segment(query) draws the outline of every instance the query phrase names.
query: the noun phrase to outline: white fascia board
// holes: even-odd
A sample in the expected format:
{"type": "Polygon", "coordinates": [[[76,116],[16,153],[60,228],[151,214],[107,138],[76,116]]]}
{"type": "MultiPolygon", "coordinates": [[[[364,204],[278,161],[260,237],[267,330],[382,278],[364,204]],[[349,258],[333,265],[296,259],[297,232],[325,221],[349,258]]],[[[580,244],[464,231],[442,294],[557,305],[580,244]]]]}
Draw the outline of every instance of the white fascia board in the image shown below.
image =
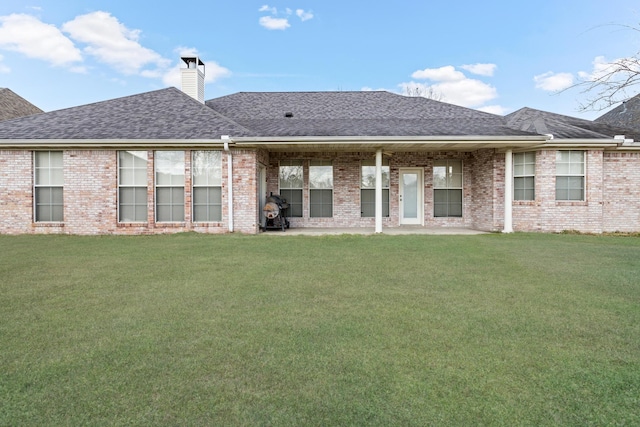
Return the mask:
{"type": "Polygon", "coordinates": [[[376,136],[331,136],[315,137],[311,136],[307,137],[244,137],[232,138],[235,143],[240,144],[249,144],[264,145],[288,143],[293,144],[297,143],[302,144],[308,143],[317,145],[326,144],[337,144],[382,143],[390,143],[395,144],[404,142],[413,144],[423,142],[427,143],[432,142],[438,143],[447,142],[458,142],[462,143],[473,142],[543,142],[548,140],[548,136],[489,136],[480,135],[478,136],[470,135],[468,136],[376,136]]]}
{"type": "Polygon", "coordinates": [[[66,149],[115,149],[148,148],[179,148],[183,147],[196,148],[222,148],[224,145],[224,140],[218,139],[8,139],[0,140],[0,149],[45,149],[49,148],[66,149]]]}

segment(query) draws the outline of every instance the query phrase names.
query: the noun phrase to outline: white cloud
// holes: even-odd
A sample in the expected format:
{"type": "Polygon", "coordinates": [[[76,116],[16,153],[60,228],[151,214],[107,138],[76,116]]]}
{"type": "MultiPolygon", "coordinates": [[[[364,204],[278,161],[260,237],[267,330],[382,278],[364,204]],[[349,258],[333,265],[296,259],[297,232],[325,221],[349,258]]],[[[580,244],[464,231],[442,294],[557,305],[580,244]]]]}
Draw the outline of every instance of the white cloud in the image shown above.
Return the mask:
{"type": "Polygon", "coordinates": [[[278,14],[277,13],[277,8],[273,7],[269,7],[271,6],[265,4],[258,10],[261,12],[269,12],[274,15],[278,14]]]}
{"type": "Polygon", "coordinates": [[[466,70],[472,73],[478,75],[487,76],[492,77],[497,67],[497,64],[486,63],[479,63],[473,64],[462,65],[461,68],[466,70]]]}
{"type": "Polygon", "coordinates": [[[259,19],[260,25],[269,30],[284,30],[290,27],[290,25],[287,18],[275,18],[271,16],[264,16],[259,19]]]}
{"type": "Polygon", "coordinates": [[[414,82],[402,83],[398,85],[406,91],[408,87],[418,88],[418,93],[435,94],[442,101],[466,107],[478,107],[498,96],[497,91],[493,86],[479,80],[468,78],[465,74],[451,66],[446,66],[438,68],[419,70],[412,74],[413,79],[430,80],[434,82],[433,84],[418,83],[414,82]]]}
{"type": "Polygon", "coordinates": [[[485,106],[477,108],[477,110],[493,114],[500,115],[506,115],[509,110],[506,108],[499,105],[488,105],[490,106],[485,106]]]}
{"type": "Polygon", "coordinates": [[[158,77],[171,62],[149,48],[142,47],[139,42],[140,30],[130,30],[109,13],[99,11],[79,16],[63,25],[62,30],[69,34],[71,38],[87,45],[83,51],[93,56],[99,61],[108,64],[118,71],[124,74],[138,74],[149,77],[158,77]],[[151,70],[143,70],[147,67],[156,67],[151,70]]]}
{"type": "Polygon", "coordinates": [[[534,76],[535,87],[542,90],[547,91],[554,92],[561,91],[568,88],[572,86],[574,82],[574,76],[570,73],[555,73],[550,71],[548,72],[534,76]]]}
{"type": "Polygon", "coordinates": [[[311,19],[314,17],[313,13],[309,11],[305,11],[302,9],[297,9],[296,12],[296,14],[303,22],[311,19]]]}
{"type": "Polygon", "coordinates": [[[65,66],[82,61],[81,51],[74,46],[73,42],[66,37],[57,27],[44,23],[31,15],[21,14],[13,14],[0,17],[0,48],[18,52],[28,57],[46,61],[56,66],[65,66]]]}
{"type": "MultiPolygon", "coordinates": [[[[290,8],[285,8],[281,14],[276,7],[272,7],[266,4],[258,9],[259,12],[265,12],[270,14],[270,16],[263,16],[259,18],[259,24],[263,27],[269,30],[285,30],[290,27],[289,17],[293,15],[294,11],[290,8]],[[278,17],[284,15],[287,17],[278,17]]],[[[306,11],[302,9],[296,9],[294,14],[303,22],[314,18],[312,11],[306,11]]]]}
{"type": "Polygon", "coordinates": [[[413,72],[411,77],[415,79],[425,79],[435,81],[457,81],[464,80],[466,77],[462,72],[458,71],[452,66],[442,66],[444,67],[420,70],[413,72]]]}

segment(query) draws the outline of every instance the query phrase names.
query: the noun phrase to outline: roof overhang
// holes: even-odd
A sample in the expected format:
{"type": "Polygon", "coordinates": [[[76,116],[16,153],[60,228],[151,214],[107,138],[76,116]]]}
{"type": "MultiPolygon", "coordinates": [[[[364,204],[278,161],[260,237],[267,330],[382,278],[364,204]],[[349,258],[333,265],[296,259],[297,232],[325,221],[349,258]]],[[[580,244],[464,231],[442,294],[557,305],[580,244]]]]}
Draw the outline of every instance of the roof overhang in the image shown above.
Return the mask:
{"type": "Polygon", "coordinates": [[[549,149],[553,150],[564,149],[587,150],[623,151],[635,151],[640,149],[640,145],[628,145],[622,140],[617,138],[601,139],[559,139],[552,138],[546,142],[537,146],[532,146],[531,149],[549,149]]]}
{"type": "Polygon", "coordinates": [[[0,149],[31,149],[35,150],[50,149],[109,149],[124,150],[170,148],[180,149],[203,148],[220,148],[224,147],[224,142],[229,140],[215,139],[9,139],[5,140],[0,140],[0,149]]]}
{"type": "Polygon", "coordinates": [[[274,152],[352,152],[356,151],[371,152],[381,149],[390,152],[451,151],[467,152],[482,149],[494,149],[500,152],[508,150],[519,151],[553,149],[567,149],[621,151],[640,151],[640,145],[630,145],[618,139],[562,139],[541,135],[539,136],[488,136],[374,137],[351,136],[345,137],[238,137],[227,139],[8,139],[0,140],[0,149],[19,149],[38,150],[61,149],[109,149],[120,150],[153,149],[201,149],[224,148],[225,143],[237,148],[256,149],[262,148],[274,152]]]}
{"type": "Polygon", "coordinates": [[[259,149],[264,148],[270,151],[280,151],[315,152],[330,151],[334,152],[347,151],[375,151],[379,149],[396,152],[429,151],[473,151],[486,148],[526,148],[540,145],[549,138],[545,136],[521,136],[517,137],[475,136],[391,137],[386,136],[376,137],[349,136],[349,137],[251,137],[230,138],[236,147],[259,149]]]}

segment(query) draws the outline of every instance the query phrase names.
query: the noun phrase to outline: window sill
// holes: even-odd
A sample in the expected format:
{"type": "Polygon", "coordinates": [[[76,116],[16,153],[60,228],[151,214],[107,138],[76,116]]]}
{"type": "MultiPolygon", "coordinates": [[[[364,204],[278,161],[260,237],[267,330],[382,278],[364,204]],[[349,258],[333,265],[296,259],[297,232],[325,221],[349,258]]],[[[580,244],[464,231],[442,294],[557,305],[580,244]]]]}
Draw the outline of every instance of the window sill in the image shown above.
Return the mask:
{"type": "Polygon", "coordinates": [[[586,201],[570,201],[556,200],[556,206],[588,206],[588,202],[586,201]]]}
{"type": "Polygon", "coordinates": [[[117,223],[117,227],[123,228],[138,227],[147,227],[149,223],[145,222],[123,222],[121,223],[117,223]]]}
{"type": "Polygon", "coordinates": [[[34,222],[32,225],[35,227],[56,227],[61,228],[59,227],[63,227],[66,225],[62,222],[34,222]]]}

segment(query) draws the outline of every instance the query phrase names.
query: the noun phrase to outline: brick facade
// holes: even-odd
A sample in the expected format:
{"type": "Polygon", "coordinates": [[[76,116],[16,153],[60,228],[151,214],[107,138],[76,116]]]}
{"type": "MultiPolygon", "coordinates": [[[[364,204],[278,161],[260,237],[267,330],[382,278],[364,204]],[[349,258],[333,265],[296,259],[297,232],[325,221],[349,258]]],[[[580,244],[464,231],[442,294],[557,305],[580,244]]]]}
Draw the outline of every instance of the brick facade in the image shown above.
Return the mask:
{"type": "MultiPolygon", "coordinates": [[[[0,234],[54,233],[77,234],[148,234],[193,231],[208,233],[225,233],[229,231],[229,215],[228,160],[230,155],[233,162],[233,231],[252,234],[258,232],[262,218],[259,189],[263,188],[267,194],[279,192],[278,173],[280,160],[303,160],[304,185],[303,192],[303,217],[290,219],[292,227],[374,227],[374,218],[362,218],[360,203],[361,162],[375,157],[372,152],[271,152],[249,149],[222,152],[222,221],[203,223],[192,222],[191,151],[185,149],[185,220],[178,223],[156,223],[155,218],[154,151],[148,151],[147,178],[147,221],[140,223],[118,223],[118,152],[114,150],[64,150],[64,221],[60,223],[35,223],[33,219],[33,152],[26,150],[0,150],[0,234]],[[333,167],[333,218],[311,218],[309,204],[309,160],[331,160],[333,167]],[[266,168],[266,182],[262,185],[260,178],[260,168],[266,168]]],[[[513,201],[513,225],[515,231],[533,231],[556,232],[566,230],[586,232],[640,231],[640,152],[586,151],[585,201],[555,201],[556,150],[538,150],[536,154],[535,201],[513,201]]],[[[390,166],[390,216],[383,219],[383,227],[399,227],[399,173],[402,168],[418,168],[423,171],[424,183],[423,202],[425,227],[465,227],[489,231],[500,231],[504,224],[505,154],[492,149],[484,149],[471,152],[398,152],[388,157],[390,166]],[[463,216],[447,218],[433,216],[433,170],[434,160],[463,160],[463,216]]]]}

